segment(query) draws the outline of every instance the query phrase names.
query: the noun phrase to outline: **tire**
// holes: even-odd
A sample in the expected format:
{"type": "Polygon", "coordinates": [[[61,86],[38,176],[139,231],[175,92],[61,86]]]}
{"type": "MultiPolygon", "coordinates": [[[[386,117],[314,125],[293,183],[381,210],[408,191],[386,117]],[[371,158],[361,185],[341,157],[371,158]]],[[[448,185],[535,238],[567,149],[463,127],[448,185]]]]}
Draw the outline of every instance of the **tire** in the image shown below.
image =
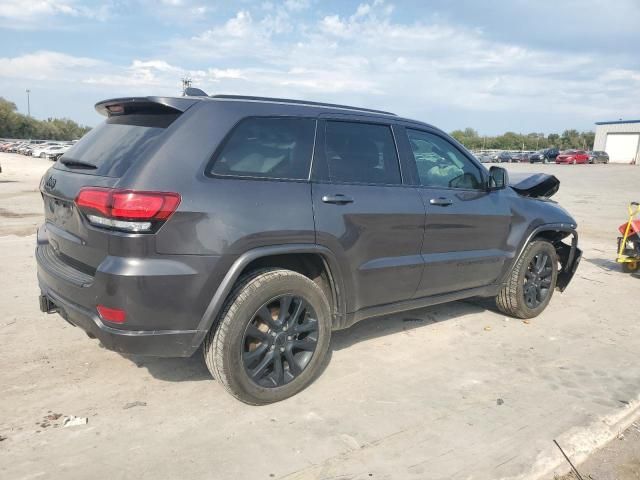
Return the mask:
{"type": "Polygon", "coordinates": [[[219,319],[207,336],[203,347],[204,360],[211,373],[229,393],[244,403],[258,405],[276,402],[295,395],[308,386],[320,372],[329,347],[331,334],[331,316],[329,304],[322,289],[310,279],[296,272],[282,269],[266,269],[254,272],[239,281],[227,300],[219,319]],[[283,298],[294,296],[286,311],[295,311],[301,298],[307,303],[301,315],[303,323],[289,321],[294,315],[289,315],[277,330],[277,315],[284,302],[283,298]],[[306,325],[312,325],[316,330],[310,333],[291,333],[302,329],[306,325]],[[263,352],[253,362],[258,361],[258,365],[248,363],[252,353],[259,351],[263,352]],[[263,378],[251,377],[249,371],[261,370],[263,378]],[[263,322],[261,314],[264,310],[271,317],[270,322],[263,322]],[[315,342],[315,349],[308,355],[309,342],[315,342]],[[298,350],[295,345],[304,345],[304,349],[298,350]],[[302,366],[298,365],[299,359],[306,363],[302,366]],[[279,370],[274,359],[278,358],[279,370]],[[271,322],[273,329],[266,324],[271,322]],[[294,360],[290,364],[288,358],[294,360]]]}
{"type": "Polygon", "coordinates": [[[523,253],[514,265],[505,284],[496,298],[496,305],[501,312],[514,317],[525,319],[536,317],[545,309],[552,297],[556,284],[558,263],[555,248],[551,243],[543,240],[535,240],[527,245],[523,253]],[[530,270],[530,264],[545,255],[550,259],[545,266],[551,267],[550,272],[545,268],[545,278],[536,280],[539,284],[547,287],[543,297],[535,299],[539,304],[531,303],[527,300],[527,292],[525,282],[533,282],[526,276],[533,274],[530,270]]]}
{"type": "Polygon", "coordinates": [[[620,264],[623,272],[626,273],[633,273],[637,271],[638,269],[638,263],[636,262],[625,262],[620,264]]]}

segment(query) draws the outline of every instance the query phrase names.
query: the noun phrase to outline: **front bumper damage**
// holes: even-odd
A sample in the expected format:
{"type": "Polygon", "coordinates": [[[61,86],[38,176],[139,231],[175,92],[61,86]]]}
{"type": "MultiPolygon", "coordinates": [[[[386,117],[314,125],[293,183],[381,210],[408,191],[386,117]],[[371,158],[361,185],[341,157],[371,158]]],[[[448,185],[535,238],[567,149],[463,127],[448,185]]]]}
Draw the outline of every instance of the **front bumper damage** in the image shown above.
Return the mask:
{"type": "Polygon", "coordinates": [[[556,288],[561,292],[565,290],[573,278],[582,257],[582,252],[578,247],[578,233],[575,231],[571,231],[571,246],[559,240],[554,243],[560,264],[561,264],[561,268],[557,276],[556,288]]]}

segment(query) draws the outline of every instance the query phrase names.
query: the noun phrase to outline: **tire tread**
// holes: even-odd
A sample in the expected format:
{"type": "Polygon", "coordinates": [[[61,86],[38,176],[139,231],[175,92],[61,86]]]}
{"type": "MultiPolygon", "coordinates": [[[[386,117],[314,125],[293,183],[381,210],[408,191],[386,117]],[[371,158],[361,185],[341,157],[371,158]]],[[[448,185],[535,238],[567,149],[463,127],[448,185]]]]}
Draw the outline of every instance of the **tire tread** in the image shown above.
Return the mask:
{"type": "MultiPolygon", "coordinates": [[[[495,299],[497,308],[502,312],[508,315],[518,318],[525,319],[533,317],[530,310],[525,306],[524,301],[518,290],[520,279],[520,275],[523,268],[525,268],[528,261],[529,252],[536,249],[541,244],[551,244],[544,240],[534,240],[527,245],[515,264],[512,269],[507,280],[495,299]]],[[[553,285],[551,296],[555,285],[553,285]]]]}

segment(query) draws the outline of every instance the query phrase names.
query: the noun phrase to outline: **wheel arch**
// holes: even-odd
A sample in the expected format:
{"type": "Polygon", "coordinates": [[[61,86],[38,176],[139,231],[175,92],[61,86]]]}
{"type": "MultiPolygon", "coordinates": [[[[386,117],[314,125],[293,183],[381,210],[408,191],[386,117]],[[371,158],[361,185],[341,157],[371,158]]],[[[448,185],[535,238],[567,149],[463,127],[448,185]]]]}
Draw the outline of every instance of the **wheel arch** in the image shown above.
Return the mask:
{"type": "Polygon", "coordinates": [[[267,246],[250,250],[239,256],[230,267],[222,281],[216,290],[197,328],[197,333],[194,337],[193,346],[197,348],[215,323],[222,308],[238,279],[245,274],[258,269],[273,267],[285,268],[303,274],[318,284],[328,297],[332,315],[332,326],[339,328],[345,316],[345,290],[339,265],[335,256],[328,248],[314,244],[291,244],[289,245],[267,246]]]}
{"type": "Polygon", "coordinates": [[[516,255],[505,273],[502,284],[506,281],[511,270],[523,253],[527,245],[533,241],[540,239],[548,241],[555,247],[561,267],[558,273],[556,287],[560,292],[564,291],[573,277],[581,258],[581,251],[577,248],[578,240],[578,234],[574,225],[562,223],[557,224],[544,224],[539,226],[532,230],[521,245],[516,255]],[[571,235],[571,244],[569,245],[562,241],[571,235]]]}

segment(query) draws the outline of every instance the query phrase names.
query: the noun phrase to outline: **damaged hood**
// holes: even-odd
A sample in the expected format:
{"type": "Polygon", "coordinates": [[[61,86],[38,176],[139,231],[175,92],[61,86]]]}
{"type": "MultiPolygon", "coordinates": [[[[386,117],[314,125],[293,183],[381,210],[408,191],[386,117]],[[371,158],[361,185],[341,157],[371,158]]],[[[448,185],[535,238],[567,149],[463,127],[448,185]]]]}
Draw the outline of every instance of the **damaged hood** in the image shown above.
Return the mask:
{"type": "Polygon", "coordinates": [[[539,173],[535,174],[525,173],[515,173],[509,175],[509,186],[519,194],[523,196],[538,198],[548,198],[554,195],[558,190],[561,182],[553,175],[539,173]]]}

